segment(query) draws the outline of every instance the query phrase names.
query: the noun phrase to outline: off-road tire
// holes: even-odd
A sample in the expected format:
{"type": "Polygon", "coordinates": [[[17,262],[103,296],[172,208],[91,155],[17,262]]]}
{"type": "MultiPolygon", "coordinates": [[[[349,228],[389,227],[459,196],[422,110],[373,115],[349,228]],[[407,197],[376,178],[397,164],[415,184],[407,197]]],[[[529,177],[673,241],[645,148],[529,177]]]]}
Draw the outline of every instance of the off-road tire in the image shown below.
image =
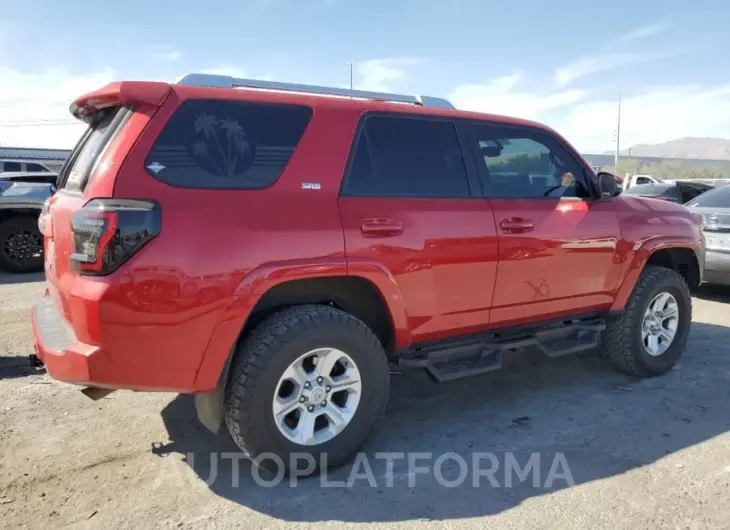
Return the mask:
{"type": "MultiPolygon", "coordinates": [[[[307,453],[314,457],[315,465],[312,474],[340,466],[353,457],[365,441],[374,423],[386,408],[389,391],[389,369],[385,352],[379,340],[365,324],[346,312],[325,305],[303,305],[288,308],[274,314],[261,323],[242,341],[234,355],[225,395],[225,422],[233,439],[240,449],[260,467],[278,473],[281,469],[289,474],[292,453],[307,453]],[[282,435],[275,423],[272,412],[272,402],[279,379],[290,364],[307,352],[322,347],[336,348],[346,353],[356,363],[361,375],[362,393],[356,413],[344,430],[332,439],[319,445],[304,446],[293,443],[282,435]],[[276,455],[277,460],[263,455],[276,455]]],[[[299,474],[307,462],[299,462],[299,474]]]]}
{"type": "Polygon", "coordinates": [[[608,322],[603,341],[604,355],[618,369],[631,375],[642,377],[651,377],[663,374],[673,368],[684,352],[689,334],[692,317],[692,301],[689,288],[683,277],[673,270],[663,267],[648,265],[642,272],[627,303],[625,312],[608,322]],[[662,292],[667,292],[673,295],[677,302],[679,313],[679,322],[675,336],[667,351],[658,356],[650,356],[644,346],[641,333],[644,314],[652,300],[662,292]]]}
{"type": "Polygon", "coordinates": [[[16,216],[0,222],[0,268],[6,272],[17,274],[37,272],[44,270],[43,269],[42,237],[38,228],[37,219],[29,216],[16,216]],[[18,233],[24,233],[27,237],[40,240],[41,250],[40,255],[23,262],[18,262],[7,255],[5,246],[9,238],[18,233]]]}

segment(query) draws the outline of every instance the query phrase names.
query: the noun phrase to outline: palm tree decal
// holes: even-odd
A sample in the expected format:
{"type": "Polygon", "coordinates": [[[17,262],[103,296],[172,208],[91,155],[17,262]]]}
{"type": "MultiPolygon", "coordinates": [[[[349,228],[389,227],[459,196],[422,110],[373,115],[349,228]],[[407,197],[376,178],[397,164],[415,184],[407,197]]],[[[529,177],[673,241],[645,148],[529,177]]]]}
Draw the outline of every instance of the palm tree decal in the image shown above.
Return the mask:
{"type": "Polygon", "coordinates": [[[194,157],[209,160],[219,177],[232,178],[247,170],[253,157],[253,150],[244,129],[237,120],[228,117],[221,120],[214,114],[204,112],[198,115],[194,122],[194,129],[196,134],[202,134],[205,139],[196,141],[191,150],[194,157]],[[237,165],[244,165],[238,172],[237,165]],[[239,164],[242,160],[243,164],[239,164]]]}
{"type": "Polygon", "coordinates": [[[198,140],[193,146],[192,152],[195,157],[208,159],[212,163],[216,170],[222,176],[224,173],[223,169],[218,165],[213,157],[209,154],[206,142],[202,140],[198,140]]]}

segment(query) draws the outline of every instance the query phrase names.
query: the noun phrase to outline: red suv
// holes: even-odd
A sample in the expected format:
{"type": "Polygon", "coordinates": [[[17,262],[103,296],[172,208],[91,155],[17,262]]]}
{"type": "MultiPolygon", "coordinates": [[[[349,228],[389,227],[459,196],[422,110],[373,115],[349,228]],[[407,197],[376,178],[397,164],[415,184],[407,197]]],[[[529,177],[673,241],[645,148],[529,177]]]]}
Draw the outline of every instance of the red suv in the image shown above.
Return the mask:
{"type": "Polygon", "coordinates": [[[284,84],[192,74],[177,84],[120,81],[78,98],[71,106],[71,114],[90,125],[59,176],[59,190],[45,205],[38,223],[43,234],[48,291],[32,313],[36,355],[53,377],[86,387],[85,393],[95,398],[113,389],[155,390],[194,393],[200,421],[215,432],[224,420],[237,444],[251,456],[274,453],[288,466],[292,453],[313,455],[319,467],[343,463],[355,453],[388,401],[390,364],[423,368],[438,382],[496,369],[511,351],[533,349],[554,356],[601,347],[622,371],[650,377],[671,369],[684,350],[691,322],[691,288],[700,284],[704,251],[700,221],[681,205],[616,195],[613,175],[595,174],[571,145],[550,128],[529,121],[456,110],[443,99],[284,84]]]}

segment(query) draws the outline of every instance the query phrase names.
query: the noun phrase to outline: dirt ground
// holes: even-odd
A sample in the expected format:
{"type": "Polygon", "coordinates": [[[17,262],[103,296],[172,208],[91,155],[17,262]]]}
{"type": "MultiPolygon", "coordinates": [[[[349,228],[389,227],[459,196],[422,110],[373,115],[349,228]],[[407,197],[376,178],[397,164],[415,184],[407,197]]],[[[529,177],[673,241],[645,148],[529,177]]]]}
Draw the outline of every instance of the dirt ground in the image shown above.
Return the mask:
{"type": "MultiPolygon", "coordinates": [[[[263,487],[248,463],[209,457],[236,449],[225,434],[211,435],[196,423],[192,400],[178,395],[117,392],[95,403],[74,388],[27,368],[27,355],[31,353],[29,307],[44,289],[43,276],[1,276],[0,284],[0,526],[20,528],[64,527],[85,528],[340,528],[347,523],[372,528],[730,528],[730,292],[704,289],[694,301],[694,323],[686,356],[675,370],[663,377],[641,381],[618,374],[593,355],[548,359],[530,355],[515,358],[503,371],[441,385],[432,384],[421,372],[393,376],[390,410],[364,448],[369,459],[382,451],[444,453],[453,451],[469,461],[473,453],[489,452],[501,461],[509,453],[524,465],[534,452],[541,457],[542,478],[508,484],[499,471],[496,485],[485,479],[476,488],[470,479],[452,488],[444,488],[431,472],[414,478],[404,460],[395,461],[388,485],[384,461],[371,460],[375,483],[358,479],[349,487],[325,487],[319,479],[263,487]],[[546,482],[547,468],[558,453],[563,455],[573,481],[546,482]]],[[[350,468],[330,476],[329,481],[348,480],[350,468]]],[[[444,466],[444,475],[458,476],[458,466],[444,466]]]]}

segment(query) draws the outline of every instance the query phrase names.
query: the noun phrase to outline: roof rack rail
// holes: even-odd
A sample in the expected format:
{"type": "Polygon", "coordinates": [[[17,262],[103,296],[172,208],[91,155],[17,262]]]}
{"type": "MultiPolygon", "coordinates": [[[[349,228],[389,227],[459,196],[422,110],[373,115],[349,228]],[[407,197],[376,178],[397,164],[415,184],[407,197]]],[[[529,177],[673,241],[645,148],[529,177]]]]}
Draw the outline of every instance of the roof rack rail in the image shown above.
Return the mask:
{"type": "Polygon", "coordinates": [[[220,75],[193,73],[187,75],[180,80],[178,84],[193,86],[206,86],[220,88],[235,88],[240,87],[270,90],[303,92],[307,93],[389,101],[394,102],[415,104],[430,107],[449,109],[455,108],[447,99],[420,95],[409,95],[357,90],[301,84],[238,78],[220,75]]]}

